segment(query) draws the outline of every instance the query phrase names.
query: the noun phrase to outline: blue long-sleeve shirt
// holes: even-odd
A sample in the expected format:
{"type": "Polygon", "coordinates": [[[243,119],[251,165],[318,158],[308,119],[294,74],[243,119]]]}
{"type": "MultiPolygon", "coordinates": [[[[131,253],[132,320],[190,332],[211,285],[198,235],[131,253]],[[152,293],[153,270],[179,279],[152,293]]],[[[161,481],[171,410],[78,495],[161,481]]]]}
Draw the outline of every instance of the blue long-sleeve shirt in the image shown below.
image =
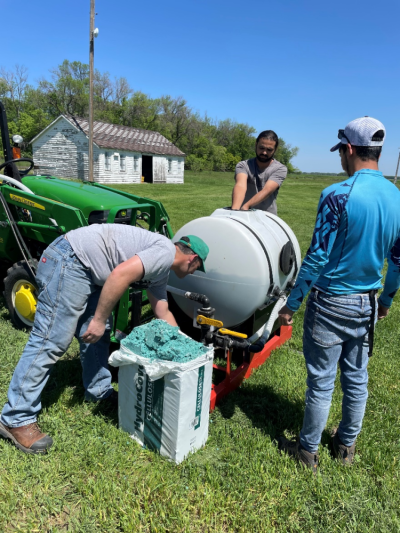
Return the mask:
{"type": "Polygon", "coordinates": [[[400,285],[400,191],[378,171],[367,169],[362,169],[343,182],[332,185],[322,192],[318,207],[317,218],[310,247],[303,261],[295,286],[288,299],[287,304],[292,311],[297,311],[307,293],[313,286],[330,295],[363,293],[381,287],[382,272],[385,256],[389,262],[384,289],[380,297],[380,303],[386,307],[390,307],[394,296],[400,285]]]}

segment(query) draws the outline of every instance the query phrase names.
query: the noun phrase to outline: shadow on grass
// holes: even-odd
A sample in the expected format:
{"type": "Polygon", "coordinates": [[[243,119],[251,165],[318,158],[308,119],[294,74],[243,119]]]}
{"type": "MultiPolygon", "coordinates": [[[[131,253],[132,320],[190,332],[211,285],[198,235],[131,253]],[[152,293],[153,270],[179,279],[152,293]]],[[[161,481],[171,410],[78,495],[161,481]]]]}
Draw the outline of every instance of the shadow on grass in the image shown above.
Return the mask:
{"type": "MultiPolygon", "coordinates": [[[[65,402],[66,408],[72,408],[84,403],[84,389],[82,381],[82,369],[79,357],[60,359],[55,365],[48,382],[42,394],[42,403],[43,407],[50,407],[58,402],[65,389],[71,389],[72,393],[65,402]]],[[[118,410],[107,401],[100,401],[96,403],[88,402],[92,407],[92,413],[106,418],[117,427],[118,423],[118,410]]]]}
{"type": "MultiPolygon", "coordinates": [[[[304,414],[305,403],[302,401],[291,401],[283,394],[277,393],[271,386],[257,384],[251,385],[246,382],[246,387],[239,389],[232,393],[222,400],[218,407],[222,416],[226,419],[232,418],[236,410],[240,409],[243,413],[251,422],[253,426],[259,429],[264,433],[270,436],[271,440],[276,441],[285,433],[294,437],[298,436],[302,427],[304,414]]],[[[327,446],[331,438],[331,433],[328,429],[324,429],[321,439],[321,444],[327,446]]]]}
{"type": "Polygon", "coordinates": [[[301,428],[303,420],[304,410],[304,403],[299,401],[294,402],[289,400],[282,394],[277,393],[273,388],[266,385],[257,384],[253,385],[246,384],[246,387],[240,389],[232,393],[222,400],[219,405],[219,409],[223,417],[228,419],[232,417],[238,407],[242,411],[251,422],[253,426],[259,429],[270,436],[271,440],[277,439],[285,431],[297,435],[301,428]]]}

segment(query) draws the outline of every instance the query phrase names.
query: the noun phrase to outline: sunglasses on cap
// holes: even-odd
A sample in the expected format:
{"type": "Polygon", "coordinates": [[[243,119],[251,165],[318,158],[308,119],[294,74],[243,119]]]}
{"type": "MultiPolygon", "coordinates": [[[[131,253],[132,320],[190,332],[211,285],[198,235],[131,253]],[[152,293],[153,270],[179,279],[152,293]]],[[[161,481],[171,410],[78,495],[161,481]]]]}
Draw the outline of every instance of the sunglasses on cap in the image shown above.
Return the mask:
{"type": "Polygon", "coordinates": [[[348,138],[345,134],[344,131],[346,130],[342,129],[339,129],[338,132],[338,139],[342,140],[342,138],[345,138],[349,144],[351,144],[348,138]]]}

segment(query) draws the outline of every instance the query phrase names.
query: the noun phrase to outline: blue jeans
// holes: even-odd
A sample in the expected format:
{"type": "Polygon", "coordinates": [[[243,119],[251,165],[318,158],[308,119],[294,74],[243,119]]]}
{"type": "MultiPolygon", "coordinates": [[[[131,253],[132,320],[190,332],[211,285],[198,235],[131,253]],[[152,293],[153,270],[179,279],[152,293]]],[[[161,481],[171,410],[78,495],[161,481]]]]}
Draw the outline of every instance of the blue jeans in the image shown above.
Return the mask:
{"type": "Polygon", "coordinates": [[[368,294],[328,296],[321,291],[311,292],[308,299],[304,322],[303,349],[307,370],[307,387],[304,419],[299,442],[309,452],[316,453],[328,418],[338,363],[341,371],[341,385],[343,393],[342,418],[338,428],[338,435],[344,445],[352,446],[361,430],[368,394],[367,388],[368,380],[367,366],[368,362],[368,333],[372,311],[368,294]]]}
{"type": "Polygon", "coordinates": [[[94,401],[106,398],[112,393],[111,376],[108,366],[111,320],[108,320],[105,334],[96,344],[86,344],[81,341],[81,336],[86,330],[95,312],[101,289],[93,283],[90,271],[78,260],[69,243],[64,237],[58,237],[44,252],[39,263],[36,279],[39,290],[36,314],[31,334],[15,370],[8,391],[8,400],[3,409],[1,416],[2,423],[10,427],[20,427],[36,421],[37,415],[41,408],[41,393],[49,377],[54,364],[66,352],[75,334],[80,342],[80,353],[83,370],[83,381],[86,399],[94,401]]]}

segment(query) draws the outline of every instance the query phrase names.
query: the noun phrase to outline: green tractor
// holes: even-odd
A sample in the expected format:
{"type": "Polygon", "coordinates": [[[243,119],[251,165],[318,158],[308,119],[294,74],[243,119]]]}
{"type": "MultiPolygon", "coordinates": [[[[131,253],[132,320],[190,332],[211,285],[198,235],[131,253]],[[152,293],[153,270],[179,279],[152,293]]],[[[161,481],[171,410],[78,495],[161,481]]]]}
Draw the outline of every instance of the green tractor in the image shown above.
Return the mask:
{"type": "MultiPolygon", "coordinates": [[[[35,276],[37,262],[45,248],[58,236],[80,227],[100,223],[118,223],[139,226],[172,238],[173,234],[167,213],[160,202],[119,191],[97,183],[68,181],[49,175],[34,176],[29,174],[34,165],[33,159],[21,158],[19,146],[23,139],[19,136],[13,136],[14,145],[11,149],[5,108],[0,101],[0,124],[4,156],[4,163],[0,165],[0,171],[4,168],[4,175],[0,175],[0,262],[8,268],[4,283],[4,293],[5,301],[13,323],[17,328],[30,328],[33,324],[36,307],[37,295],[35,276]],[[19,163],[28,163],[28,168],[22,169],[18,167],[19,163]]],[[[115,311],[112,340],[117,343],[121,333],[126,334],[139,323],[142,303],[147,303],[142,298],[142,290],[138,287],[132,286],[121,299],[115,311]]]]}

